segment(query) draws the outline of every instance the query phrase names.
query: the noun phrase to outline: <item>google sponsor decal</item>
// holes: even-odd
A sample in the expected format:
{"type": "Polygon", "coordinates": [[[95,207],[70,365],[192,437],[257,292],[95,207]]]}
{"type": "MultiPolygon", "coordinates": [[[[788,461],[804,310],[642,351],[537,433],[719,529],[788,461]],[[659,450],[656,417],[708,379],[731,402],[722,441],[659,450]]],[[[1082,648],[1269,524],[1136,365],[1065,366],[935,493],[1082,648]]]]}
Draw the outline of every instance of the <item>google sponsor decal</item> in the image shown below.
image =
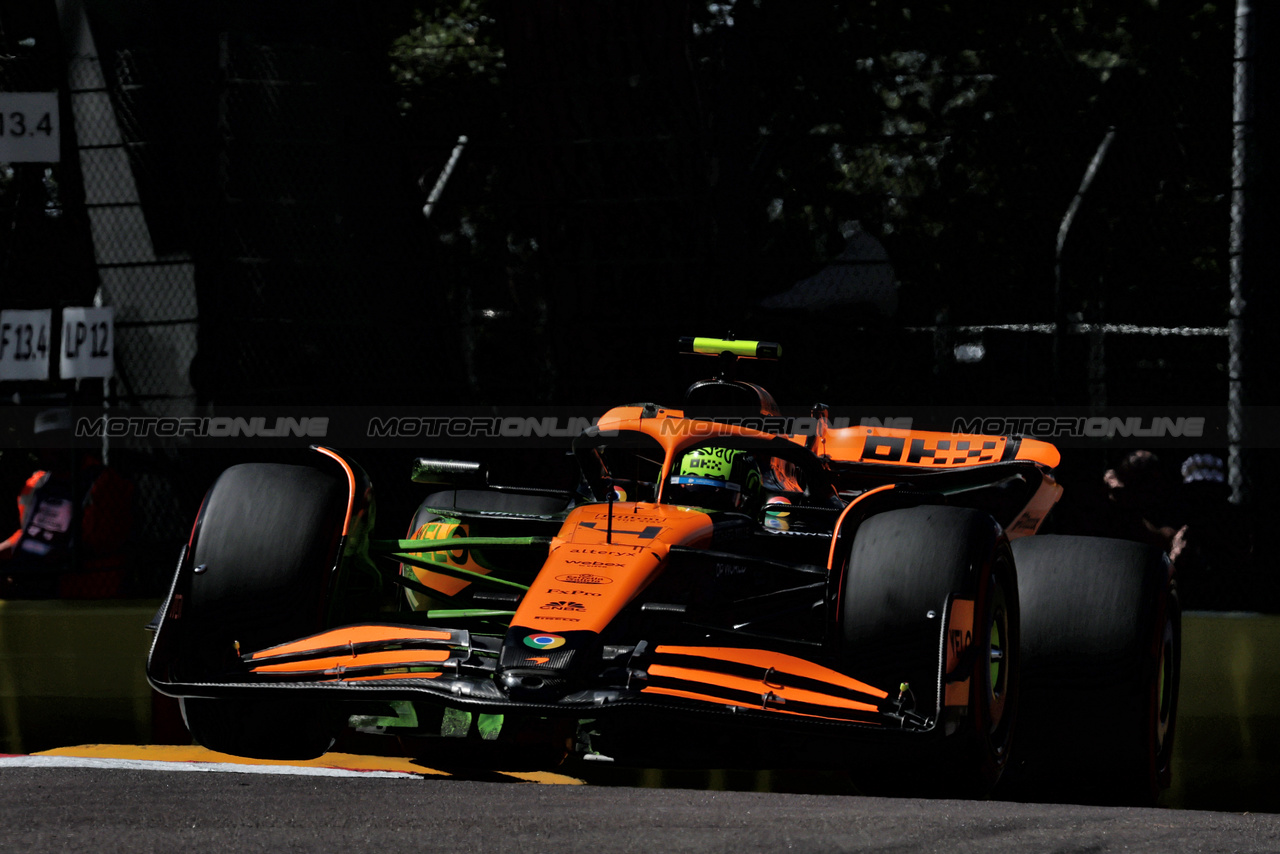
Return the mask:
{"type": "Polygon", "coordinates": [[[549,650],[558,648],[564,645],[566,642],[565,638],[554,634],[544,633],[539,633],[528,636],[523,640],[524,644],[530,647],[541,650],[549,650]]]}

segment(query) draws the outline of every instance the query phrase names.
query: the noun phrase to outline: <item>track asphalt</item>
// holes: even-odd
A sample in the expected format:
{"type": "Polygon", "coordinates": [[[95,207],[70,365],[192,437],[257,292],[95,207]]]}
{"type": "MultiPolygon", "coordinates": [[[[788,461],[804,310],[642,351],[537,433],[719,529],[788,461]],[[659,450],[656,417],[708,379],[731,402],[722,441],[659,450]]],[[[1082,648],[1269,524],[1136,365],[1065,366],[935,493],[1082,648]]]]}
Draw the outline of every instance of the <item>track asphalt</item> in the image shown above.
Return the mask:
{"type": "Polygon", "coordinates": [[[866,798],[861,796],[638,788],[587,784],[566,774],[434,770],[403,759],[332,754],[308,763],[250,763],[197,748],[86,746],[0,759],[0,851],[39,853],[57,851],[218,851],[463,852],[553,854],[804,851],[945,852],[1273,852],[1280,851],[1280,815],[1060,805],[866,798]]]}

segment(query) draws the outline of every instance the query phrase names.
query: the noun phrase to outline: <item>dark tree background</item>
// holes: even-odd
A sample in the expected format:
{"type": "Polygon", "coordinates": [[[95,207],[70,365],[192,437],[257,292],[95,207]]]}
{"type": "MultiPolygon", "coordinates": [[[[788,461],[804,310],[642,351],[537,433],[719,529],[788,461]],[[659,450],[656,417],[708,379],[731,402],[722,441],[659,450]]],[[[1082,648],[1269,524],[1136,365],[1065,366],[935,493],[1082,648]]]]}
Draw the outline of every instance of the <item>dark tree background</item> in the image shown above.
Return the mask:
{"type": "MultiPolygon", "coordinates": [[[[423,8],[394,53],[408,117],[442,161],[456,134],[468,134],[467,168],[451,182],[437,223],[454,262],[467,270],[470,315],[490,306],[494,321],[466,323],[469,392],[581,400],[607,381],[643,384],[667,358],[673,334],[725,332],[783,338],[806,366],[787,377],[797,394],[894,402],[1086,402],[1084,354],[1071,349],[1054,389],[1047,340],[995,336],[986,368],[1007,378],[994,388],[976,367],[972,383],[935,358],[935,342],[904,327],[1073,321],[1164,326],[1222,325],[1228,303],[1225,258],[1230,150],[1231,9],[1193,2],[1026,3],[1012,9],[982,4],[687,3],[597,4],[468,0],[423,8]],[[853,302],[820,312],[766,313],[756,303],[819,271],[839,255],[853,222],[883,242],[901,285],[895,316],[853,302]],[[1054,272],[1057,229],[1096,149],[1110,129],[1116,135],[1066,243],[1059,295],[1054,272]],[[500,343],[515,336],[540,356],[514,370],[500,343]],[[610,344],[640,361],[581,359],[578,354],[610,344]]],[[[1160,402],[1189,393],[1217,402],[1226,399],[1222,341],[1184,340],[1133,371],[1115,371],[1113,398],[1160,402]]]]}
{"type": "MultiPolygon", "coordinates": [[[[127,135],[156,246],[195,254],[200,294],[200,356],[191,370],[205,401],[268,399],[400,398],[404,370],[430,360],[435,394],[452,401],[552,402],[667,394],[673,335],[725,333],[785,339],[792,351],[787,379],[797,396],[910,403],[967,400],[1086,402],[1088,391],[1081,347],[1066,345],[1051,389],[1048,339],[990,333],[985,364],[964,367],[938,357],[939,335],[911,328],[1070,321],[1206,327],[1225,323],[1233,9],[1189,0],[1021,3],[1009,8],[980,3],[601,2],[514,0],[214,2],[195,9],[143,0],[85,2],[127,135]],[[763,311],[758,303],[832,264],[855,231],[881,241],[899,283],[895,311],[847,300],[818,311],[763,311]],[[1054,272],[1057,227],[1107,131],[1116,135],[1068,238],[1059,281],[1054,272]],[[420,211],[461,135],[468,140],[429,220],[420,211]],[[610,351],[630,359],[583,358],[610,351]]],[[[1181,339],[1137,358],[1118,344],[1110,400],[1225,399],[1222,341],[1181,339]]],[[[46,190],[36,169],[7,167],[0,178],[7,293],[29,292],[42,257],[76,258],[42,249],[78,220],[29,221],[51,191],[75,198],[75,171],[64,162],[46,190]]],[[[0,15],[6,36],[41,30],[41,45],[57,46],[54,4],[27,3],[0,15]]],[[[53,85],[58,65],[46,52],[27,63],[14,45],[5,88],[53,85]]],[[[54,287],[85,290],[84,264],[54,287]]]]}
{"type": "MultiPolygon", "coordinates": [[[[156,252],[191,256],[199,306],[199,351],[189,371],[199,404],[607,405],[636,400],[678,401],[685,384],[708,368],[675,355],[677,336],[734,334],[783,341],[787,358],[760,374],[785,406],[825,401],[846,415],[895,415],[895,407],[1226,404],[1227,339],[1211,334],[1050,335],[1075,324],[1221,328],[1228,322],[1234,5],[1174,0],[1027,0],[1021,4],[666,0],[223,0],[192,5],[150,0],[84,0],[156,252]],[[843,292],[835,299],[768,308],[800,282],[836,270],[882,270],[891,264],[891,293],[843,292]],[[1107,135],[1111,139],[1058,258],[1058,228],[1107,135]],[[956,358],[963,344],[986,355],[977,361],[956,358]]],[[[86,304],[97,284],[73,138],[60,165],[0,164],[0,285],[4,307],[86,304]]],[[[0,4],[0,90],[59,88],[65,45],[53,0],[0,4]]],[[[1072,457],[1086,479],[1115,461],[1093,452],[1072,457]]],[[[1268,366],[1273,340],[1256,337],[1251,364],[1268,366]]],[[[1253,323],[1262,329],[1274,298],[1258,292],[1253,323]]]]}

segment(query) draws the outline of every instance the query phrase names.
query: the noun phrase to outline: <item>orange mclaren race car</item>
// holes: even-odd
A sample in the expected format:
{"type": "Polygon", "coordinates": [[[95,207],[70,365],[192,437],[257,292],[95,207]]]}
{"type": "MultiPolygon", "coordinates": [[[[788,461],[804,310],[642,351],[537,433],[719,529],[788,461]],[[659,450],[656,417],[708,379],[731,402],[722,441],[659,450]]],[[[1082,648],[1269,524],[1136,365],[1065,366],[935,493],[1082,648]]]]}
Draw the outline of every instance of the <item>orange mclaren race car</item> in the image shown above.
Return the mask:
{"type": "Polygon", "coordinates": [[[1062,491],[1052,475],[1060,453],[1048,443],[1018,436],[969,435],[832,424],[820,408],[793,433],[767,431],[778,411],[767,391],[730,376],[735,359],[777,357],[778,345],[722,339],[684,339],[688,351],[718,355],[727,370],[690,388],[681,409],[645,403],[611,409],[572,443],[583,484],[577,493],[489,485],[479,464],[419,458],[412,479],[435,486],[413,516],[407,539],[375,539],[371,482],[355,462],[328,448],[314,447],[310,465],[247,464],[225,470],[206,495],[157,624],[147,675],[156,689],[179,698],[194,739],[217,751],[268,758],[311,757],[327,751],[344,730],[394,735],[424,751],[464,746],[556,763],[567,755],[649,765],[839,765],[869,792],[1029,797],[1045,792],[1078,800],[1150,802],[1168,782],[1178,687],[1179,611],[1172,569],[1162,552],[1124,541],[1036,533],[1062,491]]]}

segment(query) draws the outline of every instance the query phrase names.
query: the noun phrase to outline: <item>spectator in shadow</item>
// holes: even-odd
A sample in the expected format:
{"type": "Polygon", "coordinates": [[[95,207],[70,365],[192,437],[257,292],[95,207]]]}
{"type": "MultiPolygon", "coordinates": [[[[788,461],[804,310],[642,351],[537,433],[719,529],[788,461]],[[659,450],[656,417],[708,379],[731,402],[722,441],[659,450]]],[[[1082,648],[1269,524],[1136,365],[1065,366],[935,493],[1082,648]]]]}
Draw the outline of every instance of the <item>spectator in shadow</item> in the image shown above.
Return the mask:
{"type": "Polygon", "coordinates": [[[1137,541],[1153,545],[1168,553],[1172,551],[1179,529],[1175,482],[1164,469],[1157,455],[1148,450],[1135,450],[1127,455],[1115,468],[1106,470],[1103,477],[1107,497],[1097,535],[1137,541]]]}
{"type": "Polygon", "coordinates": [[[1261,590],[1256,583],[1251,531],[1239,508],[1231,503],[1224,462],[1221,458],[1210,454],[1194,454],[1181,464],[1181,500],[1185,522],[1175,535],[1170,554],[1178,570],[1180,593],[1184,607],[1209,610],[1268,610],[1267,606],[1257,598],[1261,590]]]}
{"type": "Polygon", "coordinates": [[[134,485],[90,452],[71,447],[71,413],[66,408],[42,411],[36,418],[35,435],[40,444],[37,470],[28,476],[18,495],[19,528],[0,543],[0,598],[113,598],[125,594],[131,566],[129,551],[133,520],[132,510],[134,485]]]}

